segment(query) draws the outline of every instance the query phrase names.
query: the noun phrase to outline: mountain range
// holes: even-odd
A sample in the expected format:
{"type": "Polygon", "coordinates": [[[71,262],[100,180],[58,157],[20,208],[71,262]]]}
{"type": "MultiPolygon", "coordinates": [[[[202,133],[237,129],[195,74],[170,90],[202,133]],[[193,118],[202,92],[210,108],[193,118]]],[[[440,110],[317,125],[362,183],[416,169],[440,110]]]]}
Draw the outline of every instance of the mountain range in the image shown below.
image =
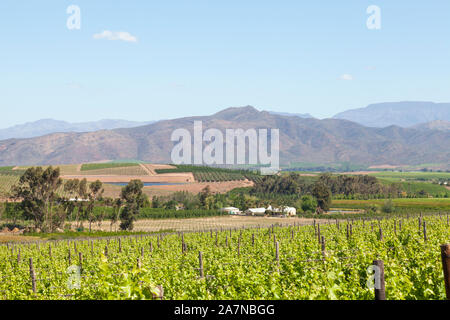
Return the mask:
{"type": "Polygon", "coordinates": [[[439,120],[444,121],[450,121],[450,103],[419,102],[411,101],[405,102],[395,102],[372,104],[364,108],[350,110],[339,113],[332,118],[352,121],[369,127],[386,127],[392,125],[403,127],[409,127],[425,123],[439,120]]]}
{"type": "Polygon", "coordinates": [[[143,126],[81,133],[74,132],[50,134],[45,136],[23,139],[11,139],[0,141],[0,165],[71,164],[107,160],[136,159],[156,163],[171,163],[170,154],[175,143],[169,140],[174,129],[185,128],[192,133],[194,121],[199,120],[203,121],[203,129],[216,128],[223,132],[227,129],[272,128],[280,128],[280,160],[283,165],[293,162],[303,162],[326,163],[347,162],[371,165],[402,165],[428,163],[447,163],[450,156],[450,131],[428,130],[390,126],[384,128],[366,127],[357,123],[341,119],[319,119],[280,115],[264,111],[260,111],[250,106],[237,108],[229,108],[210,116],[190,117],[161,121],[143,126]]]}
{"type": "Polygon", "coordinates": [[[41,136],[54,133],[73,132],[90,132],[100,130],[109,130],[119,128],[126,128],[135,127],[152,123],[153,122],[140,122],[121,120],[115,120],[107,119],[94,122],[74,123],[50,119],[44,119],[23,124],[4,129],[0,129],[0,140],[4,140],[14,138],[28,138],[41,136]]]}

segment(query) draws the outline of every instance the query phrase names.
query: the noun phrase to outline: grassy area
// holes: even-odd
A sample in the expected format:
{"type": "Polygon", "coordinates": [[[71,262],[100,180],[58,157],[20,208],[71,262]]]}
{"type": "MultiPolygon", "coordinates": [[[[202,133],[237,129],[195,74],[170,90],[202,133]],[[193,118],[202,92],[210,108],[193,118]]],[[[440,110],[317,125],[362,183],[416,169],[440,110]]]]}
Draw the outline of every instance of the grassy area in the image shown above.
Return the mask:
{"type": "MultiPolygon", "coordinates": [[[[393,204],[395,208],[404,211],[408,210],[415,211],[450,211],[450,198],[400,198],[398,199],[392,199],[393,204]]],[[[333,200],[332,205],[335,209],[336,208],[365,209],[371,206],[382,206],[386,200],[382,199],[374,199],[372,200],[333,200]]]]}
{"type": "Polygon", "coordinates": [[[134,167],[138,165],[135,163],[120,163],[114,162],[112,163],[101,163],[83,164],[81,167],[81,171],[99,170],[104,169],[118,168],[129,167],[134,167]]]}
{"type": "Polygon", "coordinates": [[[445,180],[450,180],[450,172],[394,172],[386,171],[384,172],[375,172],[369,174],[378,178],[386,180],[393,182],[408,181],[436,181],[440,179],[445,180]]]}

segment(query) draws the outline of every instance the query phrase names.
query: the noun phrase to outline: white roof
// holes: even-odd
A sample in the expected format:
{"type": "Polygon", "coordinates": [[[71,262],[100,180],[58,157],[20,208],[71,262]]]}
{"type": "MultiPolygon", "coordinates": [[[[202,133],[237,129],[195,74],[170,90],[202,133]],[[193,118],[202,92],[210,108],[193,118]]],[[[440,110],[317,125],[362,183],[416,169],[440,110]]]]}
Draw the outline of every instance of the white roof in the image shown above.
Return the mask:
{"type": "Polygon", "coordinates": [[[224,207],[226,208],[221,208],[221,210],[240,210],[238,208],[232,207],[224,207]]]}
{"type": "Polygon", "coordinates": [[[250,208],[247,210],[253,213],[265,213],[266,209],[264,208],[250,208]]]}

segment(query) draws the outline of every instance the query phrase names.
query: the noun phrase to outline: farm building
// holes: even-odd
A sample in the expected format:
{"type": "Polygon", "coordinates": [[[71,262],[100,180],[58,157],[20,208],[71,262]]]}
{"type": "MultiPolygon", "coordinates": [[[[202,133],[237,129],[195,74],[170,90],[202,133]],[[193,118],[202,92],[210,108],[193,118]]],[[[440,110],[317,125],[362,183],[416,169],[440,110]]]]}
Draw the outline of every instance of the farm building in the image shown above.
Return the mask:
{"type": "Polygon", "coordinates": [[[241,212],[238,208],[232,207],[224,207],[226,208],[221,208],[220,210],[221,212],[225,212],[231,215],[237,215],[241,213],[241,212]]]}
{"type": "Polygon", "coordinates": [[[247,215],[256,216],[264,216],[266,211],[266,209],[264,208],[249,208],[246,212],[247,215]]]}
{"type": "Polygon", "coordinates": [[[285,207],[284,206],[283,211],[287,216],[296,216],[296,208],[292,207],[285,207]]]}
{"type": "Polygon", "coordinates": [[[266,210],[271,212],[276,213],[282,214],[283,213],[287,215],[288,216],[295,216],[296,214],[296,209],[297,208],[284,206],[280,207],[272,207],[270,204],[266,210]]]}

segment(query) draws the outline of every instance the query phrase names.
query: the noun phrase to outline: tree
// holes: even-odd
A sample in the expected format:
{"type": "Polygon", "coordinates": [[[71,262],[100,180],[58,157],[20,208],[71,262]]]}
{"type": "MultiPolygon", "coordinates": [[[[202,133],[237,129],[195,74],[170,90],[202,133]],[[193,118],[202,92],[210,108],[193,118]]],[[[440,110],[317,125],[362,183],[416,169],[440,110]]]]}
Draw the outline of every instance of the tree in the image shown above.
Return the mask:
{"type": "Polygon", "coordinates": [[[304,195],[301,199],[301,209],[305,212],[314,212],[316,209],[318,204],[317,203],[317,202],[312,196],[308,195],[304,195]]]}
{"type": "Polygon", "coordinates": [[[316,198],[318,207],[322,210],[324,211],[328,211],[330,207],[331,203],[331,191],[329,187],[322,182],[319,181],[314,184],[312,192],[312,195],[316,198]]]}
{"type": "Polygon", "coordinates": [[[140,210],[144,205],[147,199],[147,197],[142,190],[144,186],[141,180],[131,180],[128,185],[123,188],[121,194],[121,199],[125,202],[125,206],[121,214],[121,221],[120,228],[123,230],[133,230],[133,224],[139,214],[140,210]]]}
{"type": "Polygon", "coordinates": [[[101,197],[104,191],[104,189],[102,189],[102,182],[98,180],[94,182],[92,182],[89,186],[89,190],[88,195],[89,203],[86,210],[87,212],[89,223],[89,232],[91,232],[91,228],[92,222],[94,222],[96,219],[94,215],[94,209],[96,200],[101,197]]]}
{"type": "Polygon", "coordinates": [[[212,193],[211,192],[209,185],[208,185],[203,189],[202,190],[199,195],[199,199],[200,203],[203,208],[207,207],[207,201],[206,201],[208,197],[210,197],[212,193]]]}
{"type": "Polygon", "coordinates": [[[62,185],[62,181],[59,168],[54,168],[50,166],[45,170],[41,167],[35,167],[27,169],[23,175],[21,176],[17,185],[13,187],[13,198],[21,200],[21,206],[25,213],[34,220],[35,228],[37,228],[48,231],[53,231],[54,227],[52,220],[52,211],[53,203],[57,196],[56,191],[62,185]]]}

